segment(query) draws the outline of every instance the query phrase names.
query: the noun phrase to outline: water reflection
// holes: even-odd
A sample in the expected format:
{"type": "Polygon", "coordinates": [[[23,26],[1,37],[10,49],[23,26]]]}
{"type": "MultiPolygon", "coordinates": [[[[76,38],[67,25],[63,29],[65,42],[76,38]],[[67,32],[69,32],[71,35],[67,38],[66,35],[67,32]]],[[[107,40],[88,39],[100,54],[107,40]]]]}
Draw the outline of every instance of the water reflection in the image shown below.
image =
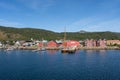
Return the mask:
{"type": "Polygon", "coordinates": [[[107,51],[108,50],[85,50],[86,57],[85,55],[87,63],[90,65],[92,64],[92,65],[96,63],[97,61],[98,63],[99,64],[104,63],[106,59],[107,51]]]}
{"type": "Polygon", "coordinates": [[[57,54],[58,50],[47,50],[47,53],[52,54],[57,54]]]}
{"type": "Polygon", "coordinates": [[[52,50],[41,52],[33,52],[29,50],[17,50],[9,52],[5,52],[4,50],[0,50],[0,80],[35,80],[33,79],[40,80],[80,80],[78,79],[85,80],[119,80],[120,78],[120,67],[119,59],[120,61],[120,51],[115,51],[117,50],[112,51],[108,50],[80,50],[76,51],[76,53],[72,55],[68,54],[62,54],[61,51],[57,50],[59,51],[52,50]]]}
{"type": "Polygon", "coordinates": [[[92,54],[96,54],[101,56],[105,56],[107,50],[85,50],[85,52],[88,56],[92,54]]]}

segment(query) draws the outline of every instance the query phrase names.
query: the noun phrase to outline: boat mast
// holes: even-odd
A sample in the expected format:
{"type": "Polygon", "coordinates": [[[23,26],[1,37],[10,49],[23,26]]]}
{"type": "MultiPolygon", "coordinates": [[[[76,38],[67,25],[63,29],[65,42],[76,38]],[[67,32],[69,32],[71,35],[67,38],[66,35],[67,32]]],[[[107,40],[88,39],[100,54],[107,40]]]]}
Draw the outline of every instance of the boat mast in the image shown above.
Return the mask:
{"type": "Polygon", "coordinates": [[[66,37],[66,26],[64,29],[64,44],[65,42],[64,46],[65,50],[67,48],[66,37]]]}
{"type": "Polygon", "coordinates": [[[66,40],[66,26],[64,29],[64,43],[66,40]]]}

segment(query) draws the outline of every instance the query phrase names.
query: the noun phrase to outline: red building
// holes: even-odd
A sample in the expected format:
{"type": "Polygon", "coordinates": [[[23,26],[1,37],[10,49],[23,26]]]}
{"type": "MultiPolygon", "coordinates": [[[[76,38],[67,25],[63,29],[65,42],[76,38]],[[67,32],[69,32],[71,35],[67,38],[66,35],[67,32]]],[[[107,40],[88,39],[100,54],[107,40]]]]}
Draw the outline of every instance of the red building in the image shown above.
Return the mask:
{"type": "Polygon", "coordinates": [[[62,45],[64,47],[75,47],[80,46],[80,43],[78,41],[70,40],[71,41],[63,42],[62,45]]]}
{"type": "Polygon", "coordinates": [[[93,40],[93,46],[96,47],[97,47],[97,41],[95,40],[93,40]]]}
{"type": "Polygon", "coordinates": [[[93,39],[89,40],[87,39],[85,42],[85,46],[89,48],[94,47],[102,47],[102,48],[106,47],[106,40],[101,40],[103,39],[97,40],[91,40],[93,39]]]}
{"type": "Polygon", "coordinates": [[[43,47],[43,43],[41,42],[39,43],[38,44],[39,47],[43,47]]]}
{"type": "Polygon", "coordinates": [[[102,48],[106,47],[106,40],[104,40],[100,39],[99,42],[99,47],[104,47],[102,48]]]}
{"type": "Polygon", "coordinates": [[[58,47],[58,44],[54,41],[50,41],[47,43],[47,47],[51,48],[56,47],[58,47]]]}
{"type": "Polygon", "coordinates": [[[85,42],[85,46],[89,48],[94,46],[95,45],[95,41],[94,43],[92,39],[91,40],[87,39],[85,42]]]}

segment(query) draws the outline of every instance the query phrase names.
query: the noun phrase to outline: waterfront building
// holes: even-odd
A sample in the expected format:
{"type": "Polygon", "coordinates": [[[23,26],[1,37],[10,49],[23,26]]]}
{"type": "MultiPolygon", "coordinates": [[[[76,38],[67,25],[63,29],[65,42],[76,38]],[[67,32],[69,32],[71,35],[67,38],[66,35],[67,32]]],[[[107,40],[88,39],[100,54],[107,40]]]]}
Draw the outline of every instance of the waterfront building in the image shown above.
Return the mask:
{"type": "Polygon", "coordinates": [[[4,47],[3,46],[3,45],[0,41],[0,48],[4,47]]]}
{"type": "Polygon", "coordinates": [[[88,39],[86,40],[85,41],[85,46],[89,48],[94,47],[92,46],[96,44],[93,43],[93,39],[89,39],[91,40],[88,39]]]}
{"type": "Polygon", "coordinates": [[[62,44],[63,42],[63,40],[56,40],[54,41],[58,44],[62,44]]]}
{"type": "Polygon", "coordinates": [[[44,46],[43,45],[42,41],[41,43],[40,41],[37,45],[40,47],[44,46]]]}
{"type": "Polygon", "coordinates": [[[96,47],[103,47],[101,48],[106,47],[106,40],[105,39],[103,40],[101,39],[97,40],[89,39],[91,40],[88,39],[86,40],[85,41],[85,46],[89,48],[96,47]]]}
{"type": "Polygon", "coordinates": [[[99,39],[98,42],[98,47],[100,47],[105,48],[106,46],[106,40],[104,39],[99,39]]]}
{"type": "Polygon", "coordinates": [[[16,41],[14,45],[16,47],[22,46],[21,45],[19,41],[18,41],[16,41]]]}
{"type": "Polygon", "coordinates": [[[107,45],[112,45],[116,44],[120,45],[120,40],[108,40],[106,41],[107,45]]]}
{"type": "Polygon", "coordinates": [[[51,40],[53,41],[49,41],[47,44],[47,47],[52,48],[58,47],[58,45],[55,41],[51,40]]]}
{"type": "Polygon", "coordinates": [[[80,43],[80,47],[81,47],[85,46],[85,42],[81,40],[78,42],[80,43]]]}
{"type": "Polygon", "coordinates": [[[76,47],[80,46],[80,42],[78,41],[72,40],[68,40],[70,41],[63,42],[62,45],[63,47],[67,46],[65,47],[76,47]]]}
{"type": "Polygon", "coordinates": [[[66,41],[62,43],[63,49],[60,51],[63,53],[75,53],[76,49],[78,49],[80,45],[79,41],[69,40],[70,41],[66,41]]]}
{"type": "Polygon", "coordinates": [[[53,41],[49,41],[47,44],[46,48],[49,49],[58,49],[58,45],[55,41],[51,40],[53,41]]]}
{"type": "Polygon", "coordinates": [[[97,47],[97,41],[95,40],[93,40],[93,47],[97,47]]]}
{"type": "Polygon", "coordinates": [[[26,41],[21,45],[25,47],[36,45],[32,42],[34,41],[29,40],[27,41],[26,41]]]}
{"type": "Polygon", "coordinates": [[[47,45],[47,40],[43,40],[41,41],[38,42],[40,43],[36,44],[40,47],[46,47],[47,45]]]}
{"type": "Polygon", "coordinates": [[[2,44],[0,41],[0,46],[1,48],[2,44]]]}

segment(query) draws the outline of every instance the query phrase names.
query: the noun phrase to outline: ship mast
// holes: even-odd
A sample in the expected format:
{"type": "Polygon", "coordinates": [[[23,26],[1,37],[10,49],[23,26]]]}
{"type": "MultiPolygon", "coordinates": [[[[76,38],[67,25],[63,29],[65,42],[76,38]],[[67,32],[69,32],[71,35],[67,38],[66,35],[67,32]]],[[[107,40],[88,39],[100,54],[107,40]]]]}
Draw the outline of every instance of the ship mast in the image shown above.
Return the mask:
{"type": "Polygon", "coordinates": [[[66,40],[66,26],[64,29],[64,43],[66,40]]]}
{"type": "Polygon", "coordinates": [[[66,27],[64,27],[64,44],[65,42],[64,46],[65,50],[67,48],[66,37],[66,27]]]}

